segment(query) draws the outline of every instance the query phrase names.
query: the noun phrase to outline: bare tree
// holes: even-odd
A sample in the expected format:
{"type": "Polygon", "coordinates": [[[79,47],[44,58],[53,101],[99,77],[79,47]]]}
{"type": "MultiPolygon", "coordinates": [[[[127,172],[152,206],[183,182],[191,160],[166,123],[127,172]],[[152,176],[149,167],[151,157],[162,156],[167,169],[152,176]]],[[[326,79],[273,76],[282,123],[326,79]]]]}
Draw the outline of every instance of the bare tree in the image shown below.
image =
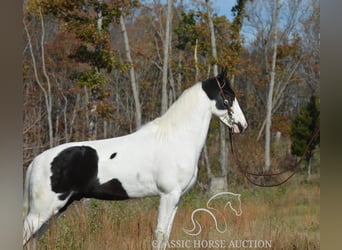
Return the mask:
{"type": "Polygon", "coordinates": [[[168,78],[169,58],[169,49],[171,40],[170,39],[171,30],[172,16],[172,10],[173,0],[168,0],[167,3],[167,13],[166,26],[165,37],[163,45],[163,58],[162,79],[162,89],[161,110],[161,114],[165,113],[167,109],[168,105],[168,93],[167,88],[168,78]]]}
{"type": "Polygon", "coordinates": [[[306,0],[292,0],[286,1],[270,0],[262,3],[259,1],[248,2],[246,11],[248,16],[244,24],[244,31],[248,31],[249,48],[258,65],[256,66],[261,74],[257,76],[259,84],[255,91],[261,109],[266,108],[265,117],[262,113],[258,118],[260,122],[260,127],[257,138],[258,142],[264,135],[265,141],[265,171],[268,171],[271,163],[270,155],[271,141],[272,116],[280,111],[289,113],[289,110],[284,110],[284,108],[291,98],[287,98],[296,81],[298,83],[298,76],[305,58],[305,53],[301,52],[300,44],[304,33],[298,29],[300,20],[307,16],[310,8],[306,0]],[[264,13],[272,13],[272,15],[268,15],[264,13]]]}
{"type": "MultiPolygon", "coordinates": [[[[264,59],[266,73],[270,75],[272,64],[272,60],[270,65],[268,58],[271,57],[269,50],[275,51],[272,46],[273,37],[272,39],[273,34],[272,30],[274,26],[274,22],[273,17],[269,20],[262,15],[263,12],[268,11],[272,12],[272,1],[269,1],[260,8],[259,3],[255,2],[249,9],[249,16],[254,16],[247,20],[249,20],[247,25],[253,27],[253,29],[257,31],[256,40],[261,40],[259,47],[260,51],[262,51],[264,59]]],[[[283,20],[280,25],[278,22],[278,45],[286,44],[297,35],[301,32],[296,29],[301,18],[306,15],[308,8],[304,0],[291,0],[283,2],[283,3],[279,12],[279,17],[283,20]]],[[[296,57],[292,56],[291,60],[285,59],[288,60],[285,64],[281,66],[281,74],[277,74],[275,77],[272,105],[272,114],[278,111],[284,102],[283,98],[294,76],[299,69],[304,57],[302,55],[296,57]]],[[[262,123],[257,138],[258,142],[262,136],[266,126],[266,117],[262,121],[262,123]]]]}
{"type": "Polygon", "coordinates": [[[134,65],[131,56],[129,41],[127,33],[123,15],[121,15],[120,18],[121,32],[122,30],[124,40],[125,50],[127,59],[130,65],[130,75],[131,85],[135,107],[135,120],[136,128],[137,128],[141,127],[142,121],[141,106],[139,98],[139,90],[138,85],[136,81],[134,65]]]}
{"type": "MultiPolygon", "coordinates": [[[[228,186],[227,181],[227,163],[228,153],[226,143],[226,135],[225,131],[226,127],[223,123],[220,123],[219,127],[220,135],[220,162],[221,172],[220,183],[222,183],[222,187],[217,187],[223,190],[226,190],[228,186]]],[[[210,31],[211,45],[212,55],[214,60],[213,71],[214,75],[218,75],[217,56],[216,42],[215,35],[214,26],[212,17],[212,13],[209,0],[205,0],[207,12],[208,20],[208,22],[210,31]]]]}
{"type": "Polygon", "coordinates": [[[34,72],[35,79],[37,83],[43,94],[45,102],[46,107],[48,124],[49,144],[50,147],[53,147],[54,143],[53,133],[52,114],[52,102],[51,83],[50,78],[47,73],[46,69],[45,58],[45,49],[44,45],[45,39],[45,31],[44,20],[40,6],[38,9],[39,14],[39,18],[41,26],[41,32],[40,45],[41,53],[42,71],[46,84],[43,84],[39,77],[38,68],[35,55],[34,54],[32,44],[32,40],[27,26],[25,21],[23,21],[26,34],[28,42],[30,53],[32,60],[32,64],[34,72]]]}
{"type": "Polygon", "coordinates": [[[278,23],[280,8],[280,0],[277,0],[275,8],[273,12],[273,27],[272,31],[273,35],[273,49],[272,62],[270,76],[270,80],[266,109],[266,118],[265,141],[265,171],[269,171],[271,163],[270,152],[271,130],[272,106],[273,108],[272,100],[273,102],[273,95],[274,87],[275,75],[277,56],[278,34],[278,23]]]}

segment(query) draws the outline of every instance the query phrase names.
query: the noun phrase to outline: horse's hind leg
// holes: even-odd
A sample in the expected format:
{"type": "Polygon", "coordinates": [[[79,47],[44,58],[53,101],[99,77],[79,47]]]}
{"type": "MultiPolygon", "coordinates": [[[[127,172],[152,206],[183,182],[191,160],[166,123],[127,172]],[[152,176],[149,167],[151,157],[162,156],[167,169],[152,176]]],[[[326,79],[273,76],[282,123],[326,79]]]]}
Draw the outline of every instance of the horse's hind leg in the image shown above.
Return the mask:
{"type": "Polygon", "coordinates": [[[23,241],[23,245],[27,244],[29,240],[34,238],[35,239],[40,237],[44,231],[46,231],[48,227],[48,223],[50,218],[50,216],[42,215],[34,213],[29,213],[26,218],[24,222],[23,241]]]}
{"type": "Polygon", "coordinates": [[[29,212],[25,219],[24,223],[23,236],[23,242],[24,246],[31,238],[38,238],[48,229],[50,220],[52,217],[59,214],[67,203],[69,197],[64,200],[59,200],[56,194],[48,190],[44,192],[40,191],[41,196],[35,195],[34,194],[31,196],[29,212]]]}

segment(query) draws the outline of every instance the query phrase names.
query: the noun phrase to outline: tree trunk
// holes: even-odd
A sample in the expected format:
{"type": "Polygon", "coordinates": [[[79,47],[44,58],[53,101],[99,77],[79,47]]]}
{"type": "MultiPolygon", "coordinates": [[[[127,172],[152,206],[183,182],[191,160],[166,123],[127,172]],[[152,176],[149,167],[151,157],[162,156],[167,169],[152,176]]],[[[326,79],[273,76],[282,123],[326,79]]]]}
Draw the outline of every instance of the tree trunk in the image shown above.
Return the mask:
{"type": "Polygon", "coordinates": [[[195,81],[196,83],[199,79],[199,74],[198,59],[197,53],[198,43],[198,39],[196,39],[196,42],[194,52],[195,69],[195,81]]]}
{"type": "Polygon", "coordinates": [[[216,41],[215,37],[213,20],[211,15],[212,15],[211,11],[210,4],[209,0],[206,0],[206,4],[207,10],[208,20],[210,32],[211,43],[212,51],[212,55],[214,60],[213,71],[215,76],[218,75],[217,57],[216,41]]]}
{"type": "Polygon", "coordinates": [[[84,93],[84,102],[81,103],[84,105],[85,113],[85,124],[83,124],[82,129],[82,140],[84,140],[88,139],[88,133],[89,127],[87,130],[87,126],[91,125],[90,124],[90,113],[88,107],[89,100],[88,87],[86,86],[83,87],[84,93]]]}
{"type": "MultiPolygon", "coordinates": [[[[227,163],[228,153],[226,145],[226,133],[225,129],[226,129],[225,125],[222,123],[220,123],[220,129],[219,127],[220,135],[220,159],[221,175],[223,179],[219,182],[215,183],[218,185],[222,185],[221,189],[226,189],[228,185],[227,184],[227,163]]],[[[214,76],[218,75],[217,56],[216,42],[214,30],[214,25],[213,23],[211,9],[209,0],[206,0],[207,13],[208,17],[208,21],[209,25],[211,42],[212,54],[214,61],[213,70],[214,76]]]]}
{"type": "Polygon", "coordinates": [[[278,39],[277,35],[278,31],[278,23],[280,7],[280,0],[277,0],[276,5],[276,7],[273,14],[273,50],[272,63],[270,77],[270,82],[268,95],[267,102],[266,112],[265,135],[265,169],[264,169],[267,173],[270,169],[271,161],[270,155],[271,133],[271,129],[272,109],[273,93],[275,77],[276,64],[277,50],[278,39]]]}
{"type": "MultiPolygon", "coordinates": [[[[68,137],[66,142],[69,142],[73,135],[73,131],[74,125],[77,115],[78,108],[79,104],[81,97],[80,99],[80,95],[79,92],[76,96],[76,102],[73,110],[71,119],[69,128],[69,132],[68,137]]],[[[79,134],[78,137],[76,138],[79,138],[79,134]]]]}
{"type": "Polygon", "coordinates": [[[122,14],[120,17],[120,21],[121,29],[123,34],[125,49],[127,59],[130,65],[130,75],[131,85],[135,107],[135,119],[136,129],[140,128],[142,123],[142,119],[141,106],[139,98],[139,90],[138,86],[136,82],[134,65],[131,57],[129,41],[123,16],[122,14]]]}
{"type": "MultiPolygon", "coordinates": [[[[292,69],[290,73],[286,78],[284,82],[278,83],[278,89],[277,87],[274,91],[272,102],[272,106],[271,115],[276,112],[281,105],[282,104],[281,97],[283,96],[286,89],[289,84],[290,84],[291,80],[292,77],[300,64],[300,63],[302,60],[302,58],[300,58],[297,62],[292,69]]],[[[262,135],[265,128],[266,122],[266,118],[265,118],[258,133],[257,140],[258,141],[259,141],[262,135]]]]}
{"type": "Polygon", "coordinates": [[[211,172],[211,167],[208,155],[208,152],[206,144],[205,143],[203,151],[204,157],[204,162],[206,167],[209,183],[213,177],[212,170],[211,172]]]}
{"type": "Polygon", "coordinates": [[[56,85],[58,88],[60,92],[64,102],[63,109],[63,114],[64,132],[64,138],[65,142],[67,142],[69,141],[68,130],[69,130],[68,125],[67,113],[68,101],[67,97],[64,93],[63,89],[58,80],[57,77],[54,77],[56,85]]]}
{"type": "Polygon", "coordinates": [[[178,75],[177,80],[176,95],[179,96],[181,94],[182,90],[182,65],[183,51],[181,50],[179,50],[178,59],[178,75]]]}
{"type": "MultiPolygon", "coordinates": [[[[91,96],[91,107],[89,117],[90,117],[90,121],[89,123],[87,139],[90,140],[96,140],[97,136],[97,103],[99,94],[98,91],[97,87],[92,86],[90,90],[91,96]]],[[[103,21],[103,17],[101,8],[96,9],[97,15],[97,27],[98,31],[102,32],[103,21]]],[[[97,44],[95,50],[102,50],[101,45],[97,44]]],[[[95,66],[95,71],[99,73],[99,70],[97,66],[95,66]]],[[[98,0],[99,5],[100,4],[104,1],[98,0]]]]}
{"type": "Polygon", "coordinates": [[[24,27],[28,40],[29,48],[32,60],[32,64],[36,81],[39,87],[43,93],[46,107],[48,123],[49,144],[50,148],[53,147],[53,136],[52,113],[52,101],[51,84],[50,79],[46,71],[45,58],[45,49],[44,45],[45,39],[45,29],[43,16],[40,7],[39,8],[39,13],[42,31],[40,43],[41,49],[41,54],[42,66],[43,74],[45,78],[47,86],[47,89],[44,87],[40,80],[38,73],[37,65],[32,45],[31,37],[25,22],[24,23],[24,27]]]}
{"type": "Polygon", "coordinates": [[[170,81],[169,79],[170,84],[169,93],[169,106],[171,106],[171,105],[174,101],[176,99],[175,84],[171,67],[169,67],[169,77],[170,81]]]}
{"type": "Polygon", "coordinates": [[[162,89],[161,110],[161,114],[165,113],[168,107],[168,93],[167,89],[168,75],[169,54],[170,34],[171,30],[172,14],[172,8],[173,0],[168,0],[167,3],[167,14],[166,27],[164,45],[163,43],[164,48],[162,75],[162,89]]]}
{"type": "Polygon", "coordinates": [[[108,123],[106,119],[104,119],[103,124],[103,138],[108,138],[107,132],[108,130],[108,123]]]}
{"type": "Polygon", "coordinates": [[[311,177],[312,169],[312,157],[310,157],[308,163],[308,169],[307,174],[308,172],[307,181],[310,181],[311,177]]]}

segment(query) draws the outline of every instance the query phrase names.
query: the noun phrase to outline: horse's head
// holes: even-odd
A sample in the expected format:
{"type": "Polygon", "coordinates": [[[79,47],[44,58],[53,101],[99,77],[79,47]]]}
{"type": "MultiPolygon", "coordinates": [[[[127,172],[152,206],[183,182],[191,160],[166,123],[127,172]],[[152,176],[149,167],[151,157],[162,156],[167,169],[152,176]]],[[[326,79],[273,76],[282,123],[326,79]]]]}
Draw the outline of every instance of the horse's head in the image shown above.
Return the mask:
{"type": "Polygon", "coordinates": [[[233,133],[238,133],[242,132],[247,129],[248,125],[245,117],[240,107],[237,99],[233,90],[232,90],[230,82],[226,75],[227,75],[227,70],[223,70],[217,77],[206,79],[208,80],[203,81],[202,86],[207,95],[212,102],[212,113],[217,116],[224,124],[230,128],[233,133]]]}
{"type": "Polygon", "coordinates": [[[241,195],[239,194],[235,194],[233,198],[234,199],[232,199],[226,203],[225,209],[228,205],[230,208],[230,209],[234,212],[236,216],[241,216],[242,212],[241,205],[241,198],[240,200],[241,195]]]}
{"type": "Polygon", "coordinates": [[[228,209],[226,208],[228,207],[234,212],[236,216],[241,216],[242,212],[241,203],[241,195],[239,194],[234,193],[230,192],[223,192],[216,194],[209,199],[207,203],[207,208],[217,210],[213,206],[214,201],[225,201],[224,209],[228,209]]]}

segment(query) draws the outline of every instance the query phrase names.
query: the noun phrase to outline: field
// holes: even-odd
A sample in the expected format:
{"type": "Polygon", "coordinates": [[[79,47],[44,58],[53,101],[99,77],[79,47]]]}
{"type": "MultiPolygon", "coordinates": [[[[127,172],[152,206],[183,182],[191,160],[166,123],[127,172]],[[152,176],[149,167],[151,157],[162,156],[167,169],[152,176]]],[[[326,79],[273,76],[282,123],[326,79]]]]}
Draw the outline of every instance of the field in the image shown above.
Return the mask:
{"type": "MultiPolygon", "coordinates": [[[[192,228],[191,215],[195,208],[205,207],[207,201],[210,197],[206,194],[194,190],[185,195],[176,215],[169,243],[169,249],[305,249],[320,249],[320,184],[318,175],[312,175],[310,182],[305,181],[305,175],[297,175],[283,186],[272,188],[263,188],[251,186],[243,189],[234,189],[229,191],[241,194],[241,207],[243,212],[241,216],[236,216],[232,211],[226,210],[225,214],[228,224],[227,230],[222,234],[217,232],[212,217],[202,213],[198,220],[202,226],[202,232],[197,236],[189,236],[182,230],[192,228]]],[[[37,249],[102,249],[137,250],[152,249],[154,228],[156,224],[158,201],[156,197],[119,202],[109,202],[93,200],[75,203],[62,215],[57,220],[53,221],[49,229],[37,243],[37,249]]],[[[221,229],[223,220],[218,220],[221,229]]],[[[221,208],[226,204],[222,201],[221,208]]]]}

